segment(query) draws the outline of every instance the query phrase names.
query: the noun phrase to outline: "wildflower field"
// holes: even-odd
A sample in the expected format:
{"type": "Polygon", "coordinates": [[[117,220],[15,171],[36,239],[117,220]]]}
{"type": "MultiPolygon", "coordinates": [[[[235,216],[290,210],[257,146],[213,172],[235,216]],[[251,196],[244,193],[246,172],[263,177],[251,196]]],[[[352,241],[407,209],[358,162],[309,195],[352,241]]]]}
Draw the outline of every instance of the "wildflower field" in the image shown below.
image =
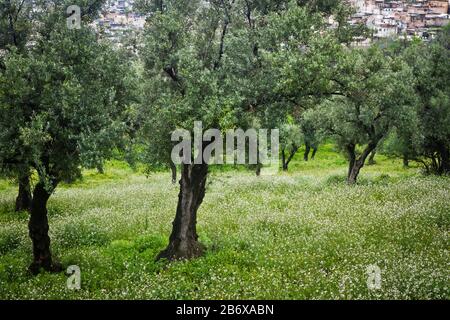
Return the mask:
{"type": "Polygon", "coordinates": [[[450,299],[450,271],[449,239],[450,217],[450,179],[446,177],[424,176],[418,167],[404,169],[400,161],[378,156],[376,165],[364,167],[359,185],[349,186],[345,184],[346,160],[329,145],[320,150],[315,161],[304,162],[299,152],[288,173],[257,176],[244,168],[224,170],[212,169],[204,204],[199,208],[198,229],[200,240],[207,248],[206,256],[186,262],[155,262],[156,255],[166,246],[177,204],[178,186],[171,183],[169,173],[161,172],[147,176],[119,162],[111,162],[102,174],[86,170],[83,180],[58,188],[48,204],[52,253],[64,266],[77,265],[81,271],[81,290],[67,290],[67,275],[44,273],[32,277],[27,270],[32,254],[27,228],[28,213],[14,213],[14,201],[18,188],[9,181],[0,181],[0,299],[450,299]],[[381,271],[381,286],[375,289],[369,289],[367,268],[376,265],[381,271]]]}

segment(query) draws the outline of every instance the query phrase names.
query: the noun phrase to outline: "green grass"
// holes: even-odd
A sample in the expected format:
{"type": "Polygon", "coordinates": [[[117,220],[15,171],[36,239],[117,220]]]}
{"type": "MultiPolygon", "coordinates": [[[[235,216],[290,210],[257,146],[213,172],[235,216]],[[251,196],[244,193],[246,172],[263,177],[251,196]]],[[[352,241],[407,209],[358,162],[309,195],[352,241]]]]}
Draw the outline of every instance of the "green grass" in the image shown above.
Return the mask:
{"type": "Polygon", "coordinates": [[[33,277],[26,270],[31,258],[31,244],[27,234],[27,213],[13,213],[16,188],[11,182],[0,181],[0,299],[316,299],[450,299],[449,279],[450,178],[421,176],[419,168],[404,169],[399,161],[378,156],[376,166],[364,167],[359,185],[351,187],[344,183],[347,163],[329,144],[319,150],[316,161],[301,162],[302,154],[298,154],[288,173],[256,177],[250,171],[213,169],[205,200],[199,211],[198,228],[200,239],[208,248],[206,256],[192,261],[172,263],[155,262],[154,258],[166,245],[176,207],[178,187],[171,184],[169,173],[157,173],[146,177],[118,162],[110,163],[103,176],[91,170],[85,173],[84,179],[73,185],[59,187],[49,202],[49,214],[53,254],[64,266],[77,265],[81,268],[82,289],[77,292],[66,289],[67,277],[63,274],[43,274],[33,277]],[[366,268],[376,264],[382,271],[381,290],[368,290],[366,268]]]}

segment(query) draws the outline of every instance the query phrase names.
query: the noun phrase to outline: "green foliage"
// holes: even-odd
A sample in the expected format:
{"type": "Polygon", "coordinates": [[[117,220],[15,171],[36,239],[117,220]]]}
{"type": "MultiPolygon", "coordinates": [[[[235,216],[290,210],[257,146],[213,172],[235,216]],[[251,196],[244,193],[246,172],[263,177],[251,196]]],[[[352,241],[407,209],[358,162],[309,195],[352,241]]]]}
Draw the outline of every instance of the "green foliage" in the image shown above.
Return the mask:
{"type": "Polygon", "coordinates": [[[169,162],[171,148],[170,133],[177,128],[192,129],[194,121],[202,121],[205,128],[229,129],[255,127],[278,128],[283,125],[288,115],[296,112],[300,101],[308,103],[328,89],[327,80],[332,72],[328,67],[333,63],[335,54],[339,51],[339,43],[332,38],[336,31],[329,31],[324,18],[330,14],[328,6],[314,9],[296,1],[256,1],[212,1],[207,4],[191,0],[189,10],[175,1],[166,1],[164,9],[155,9],[156,2],[146,1],[140,3],[153,13],[147,22],[145,46],[142,55],[145,65],[145,97],[141,113],[147,116],[143,120],[142,141],[147,147],[145,160],[150,164],[159,165],[169,162]]]}
{"type": "Polygon", "coordinates": [[[90,26],[105,0],[35,1],[0,0],[0,172],[10,177],[33,171],[33,179],[45,183],[49,192],[59,183],[61,187],[50,201],[48,214],[52,228],[52,249],[65,265],[81,265],[83,290],[69,293],[63,275],[43,274],[31,279],[23,270],[29,255],[26,226],[27,213],[12,214],[14,192],[12,182],[0,180],[0,298],[18,298],[275,299],[372,299],[449,299],[448,276],[449,181],[447,177],[422,177],[416,167],[405,169],[392,155],[422,162],[431,171],[442,174],[450,172],[450,120],[449,55],[450,27],[446,27],[432,43],[379,43],[368,49],[354,49],[348,45],[354,38],[367,32],[363,26],[352,26],[347,21],[353,10],[342,1],[150,0],[137,0],[136,9],[148,15],[140,57],[132,56],[100,40],[90,26]],[[202,121],[204,128],[232,129],[254,127],[281,128],[281,148],[289,153],[293,172],[256,178],[244,169],[227,166],[213,169],[198,227],[200,239],[209,248],[206,255],[194,261],[171,263],[153,261],[156,255],[165,246],[177,191],[162,172],[143,177],[141,163],[149,170],[170,165],[171,132],[178,128],[192,129],[195,121],[202,121]],[[345,186],[347,166],[363,165],[369,153],[378,148],[377,165],[367,169],[356,187],[345,186]],[[375,292],[367,290],[365,267],[377,263],[383,271],[383,289],[375,292]],[[307,163],[297,161],[301,144],[316,146],[329,137],[316,161],[307,163]],[[82,7],[82,29],[71,30],[66,26],[66,6],[75,4],[82,7]],[[133,169],[115,160],[104,167],[105,159],[123,158],[133,165],[133,169]]]}
{"type": "Polygon", "coordinates": [[[25,50],[25,48],[32,25],[30,19],[32,6],[29,1],[15,0],[1,0],[0,3],[0,64],[2,64],[2,57],[1,50],[7,50],[10,46],[15,47],[21,50],[25,50]]]}
{"type": "Polygon", "coordinates": [[[376,47],[372,47],[368,50],[353,50],[342,55],[337,65],[337,73],[331,80],[335,88],[333,95],[315,108],[307,112],[305,118],[315,125],[323,134],[333,136],[341,149],[346,152],[350,160],[350,170],[358,162],[360,167],[364,165],[366,158],[380,143],[394,127],[400,130],[410,127],[416,122],[417,115],[415,94],[413,90],[414,80],[411,70],[402,60],[385,55],[382,50],[376,47]],[[360,156],[356,156],[359,151],[360,156]]]}
{"type": "Polygon", "coordinates": [[[286,124],[281,127],[280,132],[280,147],[288,152],[294,151],[294,153],[295,153],[302,143],[302,133],[300,127],[294,124],[286,124]]]}
{"type": "Polygon", "coordinates": [[[94,33],[85,23],[80,30],[71,30],[65,25],[65,6],[58,6],[53,10],[46,11],[41,19],[52,28],[25,53],[12,48],[4,58],[5,69],[0,75],[0,161],[2,169],[11,168],[19,171],[23,168],[35,168],[43,181],[68,181],[80,176],[80,167],[101,167],[104,159],[110,156],[113,149],[122,138],[126,125],[122,115],[128,104],[132,102],[131,90],[130,67],[120,54],[105,45],[98,43],[94,33]]]}
{"type": "Polygon", "coordinates": [[[419,120],[416,126],[411,128],[411,130],[417,130],[420,134],[421,139],[404,139],[398,145],[400,149],[409,149],[415,155],[414,159],[423,163],[428,171],[440,174],[450,173],[450,89],[448,85],[450,78],[450,51],[449,47],[450,39],[450,27],[446,26],[439,35],[437,39],[428,45],[419,42],[412,45],[404,51],[403,57],[411,67],[413,71],[416,81],[415,91],[419,99],[418,112],[419,120]]]}

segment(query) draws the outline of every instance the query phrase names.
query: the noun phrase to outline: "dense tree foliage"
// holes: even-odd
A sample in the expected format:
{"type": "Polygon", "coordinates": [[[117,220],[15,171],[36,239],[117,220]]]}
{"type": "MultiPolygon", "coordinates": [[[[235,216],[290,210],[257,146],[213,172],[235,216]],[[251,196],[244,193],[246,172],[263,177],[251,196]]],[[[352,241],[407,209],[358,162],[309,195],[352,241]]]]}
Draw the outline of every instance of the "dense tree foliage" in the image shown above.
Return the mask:
{"type": "MultiPolygon", "coordinates": [[[[32,27],[31,21],[32,11],[32,6],[29,1],[17,0],[4,0],[0,2],[0,71],[4,71],[6,67],[4,59],[7,52],[13,50],[23,53],[27,50],[26,45],[31,33],[32,27]]],[[[17,181],[19,185],[19,190],[16,202],[15,211],[30,210],[31,204],[30,170],[25,166],[14,166],[8,165],[8,167],[2,166],[0,173],[9,176],[17,177],[17,181]]]]}
{"type": "Polygon", "coordinates": [[[298,151],[302,143],[302,133],[300,127],[294,123],[288,122],[281,126],[280,133],[280,139],[281,155],[282,167],[284,171],[288,170],[289,165],[298,151]]]}
{"type": "MultiPolygon", "coordinates": [[[[201,121],[204,128],[217,128],[224,132],[228,129],[243,128],[276,128],[285,122],[288,116],[300,108],[300,101],[313,99],[327,89],[323,78],[330,75],[328,68],[340,43],[332,40],[336,31],[328,28],[326,18],[338,6],[319,2],[313,6],[294,1],[222,1],[143,1],[138,4],[140,9],[152,13],[147,23],[145,48],[143,52],[147,89],[142,112],[148,116],[145,122],[144,138],[151,162],[170,164],[170,152],[172,145],[169,134],[176,128],[192,130],[195,121],[201,121]]],[[[199,243],[196,228],[197,211],[204,198],[208,164],[182,164],[179,200],[169,245],[158,257],[170,259],[192,258],[202,254],[203,246],[199,243]]]]}
{"type": "MultiPolygon", "coordinates": [[[[96,15],[98,10],[104,2],[103,0],[69,2],[48,0],[1,0],[0,5],[0,71],[4,71],[6,67],[4,63],[5,54],[13,50],[17,53],[26,54],[33,48],[33,44],[42,38],[47,39],[57,19],[66,14],[65,10],[68,5],[76,4],[82,9],[81,20],[85,23],[90,23],[96,15]]],[[[31,169],[23,164],[19,166],[16,160],[14,165],[11,165],[11,158],[6,161],[8,167],[2,166],[1,173],[16,177],[19,185],[19,192],[16,201],[16,211],[26,210],[30,210],[31,206],[31,188],[30,184],[31,174],[31,169]]]]}
{"type": "MultiPolygon", "coordinates": [[[[51,257],[46,203],[60,182],[70,182],[80,177],[84,168],[102,169],[103,163],[119,148],[129,162],[143,161],[149,170],[162,167],[171,168],[173,183],[177,180],[177,166],[171,159],[174,144],[172,133],[177,129],[185,129],[193,137],[208,129],[218,129],[224,134],[229,130],[258,128],[280,128],[282,169],[286,171],[301,147],[305,145],[304,161],[313,159],[321,142],[328,137],[346,154],[349,164],[347,182],[354,185],[367,160],[378,151],[403,158],[406,166],[411,159],[423,163],[429,172],[445,174],[450,172],[450,102],[449,73],[450,27],[445,28],[433,42],[397,42],[386,48],[378,44],[362,49],[350,45],[356,36],[365,36],[366,28],[348,23],[353,10],[345,1],[316,0],[312,1],[294,0],[137,0],[134,8],[146,15],[147,20],[143,36],[129,39],[134,51],[126,53],[114,47],[93,31],[90,25],[106,1],[100,0],[50,1],[0,0],[0,174],[16,178],[20,187],[15,209],[30,211],[29,233],[33,243],[34,260],[30,270],[37,273],[41,267],[47,270],[58,270],[51,257]],[[81,29],[72,29],[67,26],[67,6],[76,4],[81,7],[81,29]],[[194,131],[197,122],[202,124],[201,132],[194,131]]],[[[172,260],[193,258],[202,255],[206,248],[197,240],[197,212],[205,196],[210,162],[194,162],[179,165],[181,177],[177,209],[168,246],[157,257],[172,260]]],[[[192,147],[195,151],[217,147],[217,136],[192,147]]],[[[203,159],[203,153],[192,152],[191,160],[203,159]]],[[[257,173],[262,169],[258,162],[257,173]]]]}
{"type": "Polygon", "coordinates": [[[100,167],[121,138],[125,125],[122,118],[122,114],[130,100],[128,92],[128,79],[122,75],[129,73],[127,65],[122,62],[119,55],[106,46],[98,43],[94,32],[84,23],[80,30],[67,28],[65,6],[60,4],[51,6],[46,2],[46,9],[38,19],[30,21],[41,29],[30,35],[35,40],[25,52],[10,46],[3,60],[4,69],[0,75],[0,160],[2,168],[15,171],[32,170],[37,173],[37,181],[33,191],[29,229],[33,245],[34,262],[29,269],[35,273],[42,267],[47,270],[59,269],[51,257],[46,205],[49,198],[61,181],[72,181],[80,176],[82,167],[100,167]]]}
{"type": "Polygon", "coordinates": [[[411,66],[416,80],[415,91],[419,101],[418,108],[418,114],[419,120],[416,127],[411,129],[421,133],[417,139],[407,138],[415,135],[410,134],[411,128],[398,133],[401,138],[397,146],[405,151],[407,158],[423,163],[427,171],[439,174],[446,174],[450,172],[450,85],[450,31],[450,26],[447,26],[431,44],[415,43],[406,49],[403,56],[406,62],[411,66]]]}
{"type": "Polygon", "coordinates": [[[399,59],[395,59],[383,54],[382,50],[376,47],[372,47],[368,50],[354,50],[344,53],[338,64],[338,71],[332,81],[336,88],[335,92],[332,97],[321,104],[307,115],[311,119],[315,119],[318,126],[326,133],[334,137],[337,143],[347,155],[349,160],[348,183],[352,184],[356,183],[358,176],[368,157],[377,147],[382,139],[389,133],[392,128],[406,126],[416,118],[415,97],[413,89],[414,79],[409,67],[399,59]]]}

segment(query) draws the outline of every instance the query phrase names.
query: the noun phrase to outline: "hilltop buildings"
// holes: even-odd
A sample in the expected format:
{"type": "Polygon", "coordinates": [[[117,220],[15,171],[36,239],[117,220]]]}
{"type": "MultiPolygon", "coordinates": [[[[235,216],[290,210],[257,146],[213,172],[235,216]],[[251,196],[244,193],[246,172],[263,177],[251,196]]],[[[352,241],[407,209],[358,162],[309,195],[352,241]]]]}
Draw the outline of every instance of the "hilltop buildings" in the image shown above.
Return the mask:
{"type": "MultiPolygon", "coordinates": [[[[426,40],[433,37],[437,29],[449,23],[450,19],[449,12],[450,5],[450,0],[420,0],[400,1],[378,0],[348,0],[348,2],[356,7],[357,12],[352,18],[351,22],[355,24],[362,23],[368,26],[372,31],[374,39],[402,36],[407,38],[420,37],[426,40]]],[[[359,39],[363,42],[367,39],[359,39]]]]}
{"type": "MultiPolygon", "coordinates": [[[[426,40],[433,38],[437,30],[441,27],[450,22],[450,0],[405,0],[401,1],[385,0],[347,0],[349,4],[355,6],[357,13],[352,16],[351,24],[366,24],[372,32],[371,39],[356,39],[356,45],[366,45],[370,43],[372,39],[388,38],[400,36],[410,39],[414,37],[420,37],[426,40]]],[[[104,9],[101,16],[95,23],[95,25],[100,34],[118,45],[122,45],[126,39],[130,38],[144,28],[146,18],[133,11],[133,6],[134,0],[109,0],[107,5],[104,9]]]]}
{"type": "Polygon", "coordinates": [[[135,0],[110,0],[102,12],[99,19],[95,21],[95,26],[98,32],[116,44],[121,46],[127,38],[131,37],[144,28],[146,18],[134,12],[132,7],[135,0]]]}

